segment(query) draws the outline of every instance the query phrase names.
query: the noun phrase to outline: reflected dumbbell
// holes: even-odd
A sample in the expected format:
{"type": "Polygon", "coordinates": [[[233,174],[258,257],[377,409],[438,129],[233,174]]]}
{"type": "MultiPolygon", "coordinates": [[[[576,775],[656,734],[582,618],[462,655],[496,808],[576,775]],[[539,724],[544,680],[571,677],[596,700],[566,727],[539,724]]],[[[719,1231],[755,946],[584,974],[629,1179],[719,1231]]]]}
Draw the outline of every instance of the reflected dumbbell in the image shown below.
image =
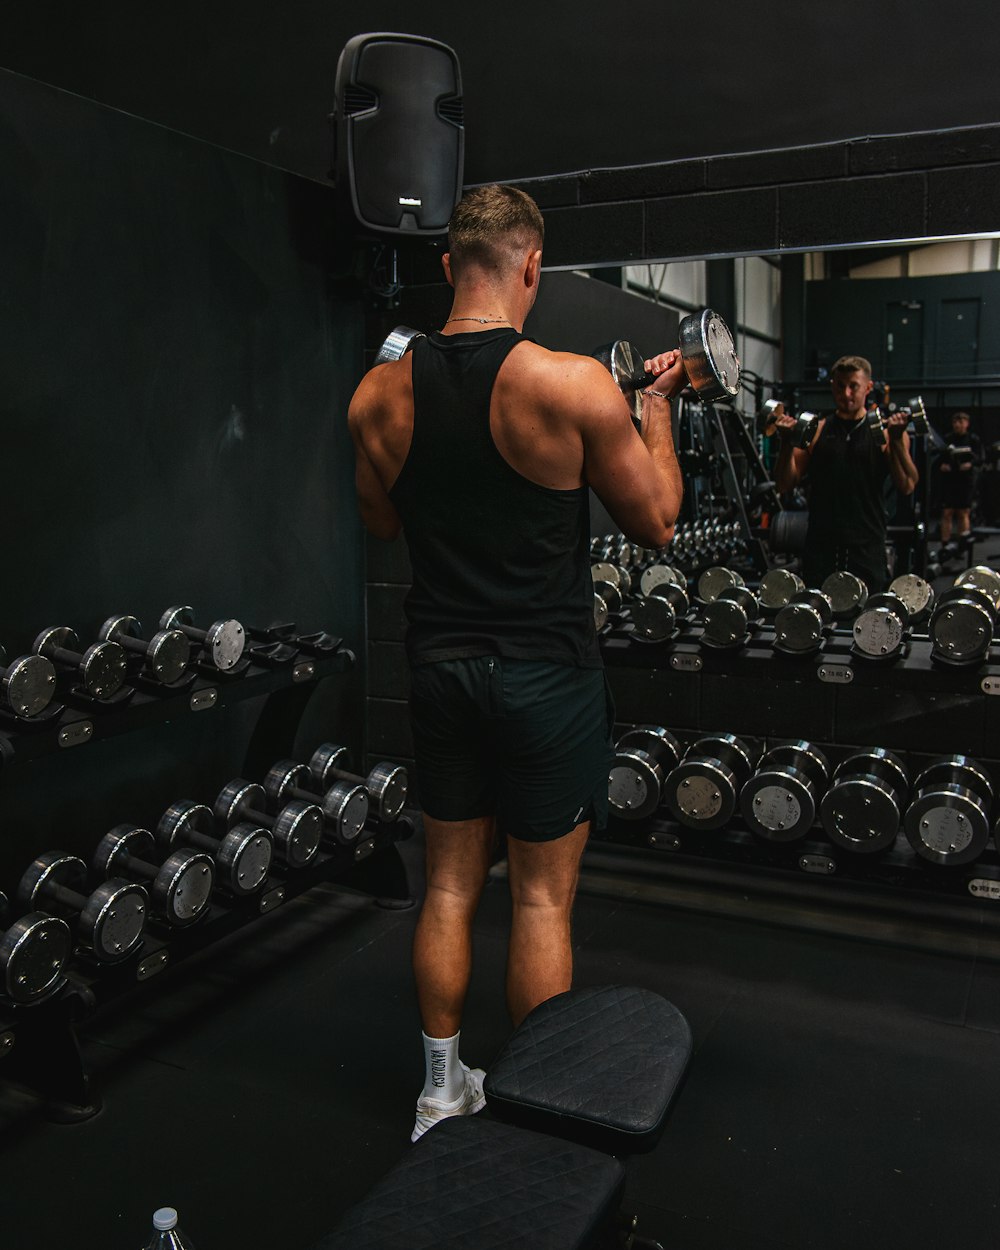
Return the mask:
{"type": "Polygon", "coordinates": [[[928,618],[934,605],[935,593],[930,583],[915,574],[903,574],[893,580],[888,587],[889,592],[899,597],[906,606],[912,625],[920,624],[928,618]]]}
{"type": "Polygon", "coordinates": [[[73,630],[67,627],[55,627],[43,631],[35,639],[32,650],[52,662],[55,667],[73,675],[83,691],[94,699],[108,700],[120,691],[126,680],[127,669],[125,652],[118,643],[103,640],[81,651],[79,638],[73,630]]]}
{"type": "Polygon", "coordinates": [[[264,779],[263,786],[270,804],[278,810],[292,800],[318,805],[323,812],[326,828],[339,845],[350,845],[358,838],[368,817],[370,802],[368,792],[361,783],[338,781],[321,794],[317,793],[315,780],[308,766],[291,760],[281,760],[272,766],[264,779]]]}
{"type": "Polygon", "coordinates": [[[762,756],[755,773],[742,789],[740,797],[741,812],[749,827],[756,833],[769,841],[782,842],[795,840],[805,835],[815,820],[819,800],[828,785],[830,770],[825,754],[812,744],[802,740],[773,746],[762,756]]]}
{"type": "Polygon", "coordinates": [[[84,892],[87,886],[87,867],[82,859],[60,852],[48,852],[37,857],[22,876],[17,892],[18,902],[26,909],[53,913],[76,919],[76,940],[91,951],[96,960],[103,963],[115,963],[127,958],[141,946],[148,910],[148,894],[142,886],[117,877],[103,882],[89,895],[84,892]]]}
{"type": "Polygon", "coordinates": [[[712,602],[707,603],[703,611],[703,631],[701,641],[710,647],[725,648],[741,646],[746,640],[751,628],[761,619],[761,609],[756,597],[745,585],[732,585],[721,590],[712,602]]]}
{"type": "Polygon", "coordinates": [[[959,665],[978,663],[985,657],[993,639],[1000,606],[1000,573],[987,566],[975,566],[959,574],[952,587],[941,596],[934,608],[928,630],[932,644],[932,658],[941,662],[959,665]]]}
{"type": "Polygon", "coordinates": [[[166,850],[197,847],[208,852],[214,862],[218,884],[236,897],[245,897],[259,892],[265,885],[273,854],[273,841],[269,831],[249,822],[243,822],[230,829],[221,837],[216,834],[212,810],[205,805],[188,800],[179,800],[171,805],[160,819],[155,830],[157,843],[166,850]]]}
{"type": "Polygon", "coordinates": [[[324,742],[312,753],[308,765],[313,778],[321,789],[326,791],[338,783],[361,784],[367,792],[376,817],[380,822],[391,822],[397,819],[404,807],[408,792],[408,773],[403,766],[382,761],[376,764],[365,778],[347,769],[348,751],[345,746],[324,742]]]}
{"type": "Polygon", "coordinates": [[[246,635],[243,625],[235,619],[218,620],[207,629],[196,628],[193,624],[193,609],[188,605],[168,608],[160,618],[159,627],[161,631],[179,631],[189,640],[199,644],[202,652],[214,668],[223,672],[233,670],[243,658],[246,642],[246,635]]]}
{"type": "Polygon", "coordinates": [[[846,850],[862,854],[876,853],[892,845],[898,834],[909,794],[906,771],[898,757],[886,750],[875,748],[853,754],[836,767],[832,783],[820,802],[820,820],[831,841],[846,850]]]}
{"type": "Polygon", "coordinates": [[[680,743],[666,729],[658,726],[643,725],[626,732],[618,741],[609,775],[609,805],[614,814],[626,820],[640,820],[652,814],[660,804],[665,780],[681,759],[680,743]]]}
{"type": "Polygon", "coordinates": [[[759,586],[758,597],[761,609],[764,613],[773,614],[789,604],[795,596],[806,589],[805,584],[799,576],[786,568],[779,567],[768,570],[762,578],[759,586]]]}
{"type": "Polygon", "coordinates": [[[881,592],[870,596],[863,610],[859,613],[852,626],[852,652],[865,660],[894,661],[902,655],[906,642],[910,620],[910,616],[905,601],[898,595],[892,592],[881,592]]]}
{"type": "Polygon", "coordinates": [[[993,799],[993,787],[984,769],[972,757],[953,755],[936,761],[918,775],[913,786],[915,797],[905,812],[904,827],[908,841],[918,854],[933,863],[946,866],[962,865],[976,859],[987,845],[990,832],[990,811],[993,799]]]}
{"type": "Polygon", "coordinates": [[[821,592],[829,599],[834,616],[838,621],[853,618],[865,605],[868,599],[868,588],[860,578],[845,570],[838,570],[828,576],[823,582],[820,588],[821,592]]]}
{"type": "Polygon", "coordinates": [[[307,803],[292,798],[273,816],[266,812],[266,793],[262,785],[240,778],[228,782],[214,802],[214,816],[228,828],[244,823],[271,831],[275,850],[281,861],[291,868],[304,867],[314,859],[320,848],[324,830],[324,817],[322,809],[316,802],[307,803]]]}
{"type": "Polygon", "coordinates": [[[23,1004],[38,1002],[56,992],[65,982],[64,969],[71,956],[73,944],[70,928],[62,918],[32,911],[9,924],[9,907],[7,897],[0,892],[0,923],[7,925],[0,938],[0,985],[5,996],[14,1003],[23,1004]]]}
{"type": "Polygon", "coordinates": [[[186,671],[190,658],[190,645],[184,634],[178,629],[161,629],[147,642],[142,639],[141,625],[135,616],[121,615],[108,618],[102,625],[98,635],[102,639],[117,643],[126,651],[141,658],[139,668],[142,675],[161,684],[171,685],[179,681],[186,671]]]}
{"type": "Polygon", "coordinates": [[[827,632],[833,625],[833,607],[828,597],[819,590],[807,589],[794,595],[788,604],[777,612],[774,623],[774,646],[776,650],[792,654],[806,654],[816,651],[821,645],[827,632]]]}
{"type": "Polygon", "coordinates": [[[737,807],[740,792],[752,774],[758,752],[742,739],[729,733],[702,737],[691,744],[680,763],[671,771],[664,784],[664,800],[673,817],[680,823],[693,829],[709,830],[721,827],[731,819],[737,807]]]}
{"type": "Polygon", "coordinates": [[[18,718],[29,719],[39,715],[50,706],[55,695],[57,682],[55,668],[50,660],[39,654],[17,657],[7,666],[5,651],[0,646],[0,706],[18,718]]]}
{"type": "Polygon", "coordinates": [[[134,825],[122,824],[109,831],[99,842],[92,861],[93,870],[100,877],[138,881],[148,885],[153,912],[173,927],[184,927],[197,921],[207,911],[214,882],[214,865],[208,854],[184,848],[172,851],[162,862],[155,857],[155,838],[151,831],[134,825]]]}

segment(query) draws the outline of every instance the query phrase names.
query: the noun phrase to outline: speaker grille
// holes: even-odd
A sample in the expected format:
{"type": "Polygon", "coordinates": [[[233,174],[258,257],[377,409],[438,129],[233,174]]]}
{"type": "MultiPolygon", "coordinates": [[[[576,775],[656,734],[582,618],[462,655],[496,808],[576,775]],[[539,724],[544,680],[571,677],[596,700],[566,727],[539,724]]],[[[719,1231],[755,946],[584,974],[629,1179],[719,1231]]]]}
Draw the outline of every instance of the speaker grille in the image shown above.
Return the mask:
{"type": "Polygon", "coordinates": [[[464,125],[464,99],[459,96],[443,97],[437,104],[437,113],[440,118],[455,125],[460,127],[464,125]]]}
{"type": "Polygon", "coordinates": [[[343,99],[345,115],[350,116],[376,109],[378,103],[378,97],[375,91],[357,84],[350,84],[345,87],[343,99]]]}

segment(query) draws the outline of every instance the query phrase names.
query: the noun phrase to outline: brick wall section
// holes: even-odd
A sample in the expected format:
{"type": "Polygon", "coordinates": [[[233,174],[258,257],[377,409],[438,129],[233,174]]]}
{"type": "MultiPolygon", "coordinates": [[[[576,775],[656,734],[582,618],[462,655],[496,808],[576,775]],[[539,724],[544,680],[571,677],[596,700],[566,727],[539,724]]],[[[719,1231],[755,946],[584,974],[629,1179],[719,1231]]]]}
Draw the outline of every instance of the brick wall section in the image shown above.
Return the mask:
{"type": "Polygon", "coordinates": [[[527,180],[518,184],[536,198],[546,215],[546,265],[562,267],[809,249],[893,239],[996,231],[1000,226],[1000,124],[857,140],[615,169],[588,170],[572,175],[527,180]]]}

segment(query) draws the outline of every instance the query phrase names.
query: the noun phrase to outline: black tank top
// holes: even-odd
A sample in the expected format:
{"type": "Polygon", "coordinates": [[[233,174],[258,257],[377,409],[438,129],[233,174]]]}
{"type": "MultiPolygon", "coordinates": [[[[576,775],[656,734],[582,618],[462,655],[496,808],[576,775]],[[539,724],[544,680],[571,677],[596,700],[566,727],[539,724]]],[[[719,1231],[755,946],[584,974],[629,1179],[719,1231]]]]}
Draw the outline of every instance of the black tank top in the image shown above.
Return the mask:
{"type": "Polygon", "coordinates": [[[406,460],[389,494],[401,518],[411,558],[413,581],[404,606],[408,620],[407,651],[412,663],[495,654],[511,658],[546,660],[584,667],[601,667],[593,615],[593,589],[589,566],[590,517],[588,487],[560,491],[535,484],[513,470],[497,449],[490,430],[490,402],[496,376],[507,355],[525,337],[509,329],[448,336],[435,333],[416,341],[412,350],[414,417],[412,443],[406,460]]]}
{"type": "Polygon", "coordinates": [[[884,540],[886,529],[884,488],[888,470],[887,459],[865,417],[853,423],[828,414],[809,461],[809,540],[861,544],[884,540]]]}

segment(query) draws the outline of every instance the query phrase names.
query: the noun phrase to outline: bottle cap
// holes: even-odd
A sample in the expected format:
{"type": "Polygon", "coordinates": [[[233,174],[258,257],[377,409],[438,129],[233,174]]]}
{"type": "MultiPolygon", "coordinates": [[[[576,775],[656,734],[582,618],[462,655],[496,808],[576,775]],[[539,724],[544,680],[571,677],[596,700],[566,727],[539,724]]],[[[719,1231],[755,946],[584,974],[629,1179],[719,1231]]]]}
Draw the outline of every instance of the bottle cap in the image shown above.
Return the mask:
{"type": "Polygon", "coordinates": [[[165,1231],[174,1228],[177,1224],[178,1217],[176,1209],[169,1207],[163,1207],[155,1211],[153,1217],[153,1222],[154,1228],[160,1231],[165,1231]]]}

